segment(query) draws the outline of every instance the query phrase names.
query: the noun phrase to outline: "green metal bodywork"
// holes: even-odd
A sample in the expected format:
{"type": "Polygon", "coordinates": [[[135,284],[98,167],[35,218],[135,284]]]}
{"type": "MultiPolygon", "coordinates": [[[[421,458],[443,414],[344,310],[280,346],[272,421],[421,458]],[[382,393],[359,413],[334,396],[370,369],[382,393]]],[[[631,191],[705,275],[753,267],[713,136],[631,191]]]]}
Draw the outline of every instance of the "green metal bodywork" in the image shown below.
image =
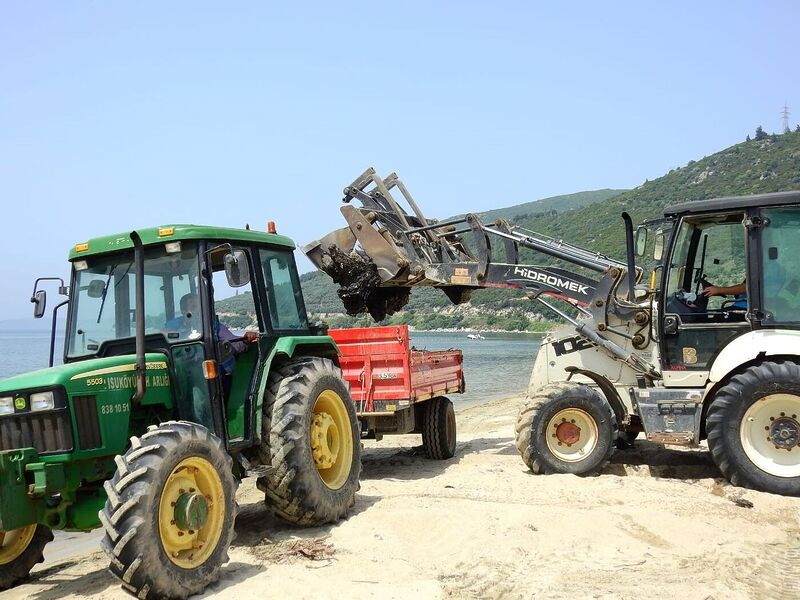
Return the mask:
{"type": "MultiPolygon", "coordinates": [[[[280,235],[257,231],[184,224],[175,224],[137,230],[145,246],[185,240],[213,240],[271,245],[294,249],[295,245],[291,239],[280,235]]],[[[77,244],[71,248],[68,257],[70,261],[94,255],[133,249],[133,244],[128,233],[99,237],[91,239],[87,242],[77,244]]]]}
{"type": "MultiPolygon", "coordinates": [[[[130,436],[143,434],[148,425],[178,418],[187,412],[180,406],[181,386],[198,385],[196,375],[191,382],[181,381],[174,363],[175,349],[170,357],[157,351],[146,353],[146,393],[134,406],[130,400],[136,387],[135,354],[99,358],[93,357],[0,380],[0,396],[24,396],[29,392],[56,389],[65,401],[73,438],[72,450],[39,454],[35,448],[0,449],[0,532],[36,523],[43,524],[53,529],[88,530],[100,526],[98,514],[106,499],[103,483],[116,471],[115,457],[128,450],[130,436]],[[88,403],[96,410],[100,441],[89,448],[82,448],[75,402],[88,403]]],[[[304,335],[267,335],[238,358],[236,369],[244,374],[237,379],[235,371],[230,396],[223,408],[228,443],[242,450],[244,445],[259,444],[263,401],[270,372],[276,362],[302,355],[337,357],[338,349],[330,336],[304,335]],[[246,413],[250,409],[256,414],[251,432],[246,431],[246,413]]],[[[292,240],[278,235],[253,231],[186,225],[169,225],[137,231],[146,246],[184,240],[208,240],[224,242],[243,242],[294,249],[292,240]]],[[[116,251],[132,251],[133,246],[128,234],[96,238],[72,248],[69,255],[71,261],[116,251]]],[[[197,361],[203,352],[190,354],[186,343],[188,360],[197,361]]],[[[27,404],[24,411],[17,408],[14,415],[0,418],[12,419],[29,410],[27,404]]]]}

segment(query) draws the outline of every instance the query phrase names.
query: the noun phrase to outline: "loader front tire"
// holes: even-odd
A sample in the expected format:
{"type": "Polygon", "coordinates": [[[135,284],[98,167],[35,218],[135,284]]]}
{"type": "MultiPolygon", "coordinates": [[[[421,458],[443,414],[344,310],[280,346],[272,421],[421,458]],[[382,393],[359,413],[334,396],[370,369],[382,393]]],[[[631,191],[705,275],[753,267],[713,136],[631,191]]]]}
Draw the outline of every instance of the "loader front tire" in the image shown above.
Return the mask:
{"type": "Polygon", "coordinates": [[[261,444],[259,451],[261,462],[272,470],[258,481],[258,486],[265,494],[265,503],[275,515],[291,523],[304,526],[314,526],[337,521],[345,516],[355,501],[361,467],[360,429],[348,387],[339,368],[329,358],[305,357],[279,365],[269,376],[265,402],[261,444]]]}
{"type": "Polygon", "coordinates": [[[108,500],[99,515],[105,531],[101,544],[111,562],[109,571],[121,580],[123,588],[140,598],[184,598],[201,592],[218,578],[221,565],[228,561],[228,551],[233,535],[237,507],[235,499],[236,485],[232,473],[232,462],[220,439],[199,424],[185,422],[167,422],[150,428],[143,436],[131,438],[131,447],[124,455],[116,457],[117,471],[111,480],[104,482],[108,500]]]}
{"type": "Polygon", "coordinates": [[[6,590],[16,585],[27,578],[32,568],[37,564],[43,562],[43,550],[47,543],[54,539],[53,533],[49,528],[42,525],[34,524],[5,532],[0,530],[0,590],[6,590]]]}
{"type": "Polygon", "coordinates": [[[456,420],[452,402],[447,397],[436,397],[424,403],[424,409],[422,425],[422,434],[423,448],[427,456],[432,459],[441,460],[453,458],[456,448],[456,420]]]}
{"type": "Polygon", "coordinates": [[[708,443],[713,459],[724,476],[734,485],[790,496],[800,496],[800,364],[789,360],[774,359],[751,366],[730,378],[716,393],[708,411],[706,422],[708,443]]]}
{"type": "Polygon", "coordinates": [[[566,382],[545,386],[528,399],[519,414],[516,427],[516,446],[525,463],[533,473],[542,474],[569,473],[579,475],[591,475],[599,473],[609,461],[617,439],[618,427],[613,411],[606,399],[586,385],[566,382]]]}

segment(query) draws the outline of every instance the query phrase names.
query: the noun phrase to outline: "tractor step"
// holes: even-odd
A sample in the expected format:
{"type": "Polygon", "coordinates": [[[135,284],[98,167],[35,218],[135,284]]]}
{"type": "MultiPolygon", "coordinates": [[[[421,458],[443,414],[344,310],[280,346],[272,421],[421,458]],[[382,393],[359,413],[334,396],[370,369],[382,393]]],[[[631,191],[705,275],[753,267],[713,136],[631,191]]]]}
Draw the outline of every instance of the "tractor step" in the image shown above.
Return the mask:
{"type": "Polygon", "coordinates": [[[702,391],[697,389],[633,388],[630,391],[633,404],[639,415],[645,430],[646,440],[658,443],[689,446],[697,444],[699,440],[700,425],[702,408],[702,391]]]}

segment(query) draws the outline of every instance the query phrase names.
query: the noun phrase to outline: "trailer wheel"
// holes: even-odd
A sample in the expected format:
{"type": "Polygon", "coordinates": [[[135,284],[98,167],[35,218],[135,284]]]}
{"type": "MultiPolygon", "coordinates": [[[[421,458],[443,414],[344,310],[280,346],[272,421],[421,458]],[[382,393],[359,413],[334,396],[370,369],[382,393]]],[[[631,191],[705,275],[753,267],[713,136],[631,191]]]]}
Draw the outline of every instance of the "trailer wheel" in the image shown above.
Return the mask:
{"type": "Polygon", "coordinates": [[[800,364],[786,360],[774,360],[757,364],[732,377],[716,394],[709,408],[706,423],[708,442],[713,458],[723,475],[735,485],[791,496],[800,496],[800,364]]]}
{"type": "Polygon", "coordinates": [[[360,430],[354,406],[340,369],[330,360],[317,357],[305,357],[279,366],[269,375],[263,422],[262,444],[259,449],[262,464],[273,467],[271,472],[258,480],[258,485],[265,493],[265,502],[273,513],[285,520],[298,525],[311,526],[334,522],[344,517],[354,503],[359,484],[361,451],[360,430]]]}
{"type": "Polygon", "coordinates": [[[425,402],[423,417],[422,438],[424,451],[429,458],[439,460],[452,458],[455,454],[456,444],[456,420],[452,402],[447,397],[437,397],[425,402]]]}
{"type": "Polygon", "coordinates": [[[607,400],[590,387],[575,383],[560,383],[544,387],[527,400],[518,417],[516,428],[516,445],[526,465],[536,474],[569,473],[579,475],[597,474],[609,462],[617,437],[618,429],[613,411],[607,400]]]}
{"type": "Polygon", "coordinates": [[[218,578],[220,566],[229,560],[227,554],[233,535],[237,506],[235,500],[236,485],[232,473],[232,462],[221,441],[204,427],[190,422],[167,422],[150,428],[143,436],[131,438],[131,446],[124,456],[116,456],[117,470],[113,478],[105,483],[107,502],[99,515],[105,531],[102,546],[111,561],[109,569],[120,580],[124,588],[140,598],[184,598],[201,592],[218,578]]]}
{"type": "Polygon", "coordinates": [[[52,532],[47,526],[34,524],[9,531],[0,531],[0,590],[7,590],[27,578],[32,568],[37,564],[43,562],[43,550],[47,543],[55,539],[52,532]]]}

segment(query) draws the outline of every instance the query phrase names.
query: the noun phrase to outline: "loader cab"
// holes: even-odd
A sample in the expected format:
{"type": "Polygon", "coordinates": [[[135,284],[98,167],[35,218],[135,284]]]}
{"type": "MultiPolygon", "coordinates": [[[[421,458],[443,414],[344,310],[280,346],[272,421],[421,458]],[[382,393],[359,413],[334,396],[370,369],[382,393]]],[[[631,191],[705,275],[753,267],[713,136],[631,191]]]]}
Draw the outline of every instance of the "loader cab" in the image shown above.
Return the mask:
{"type": "MultiPolygon", "coordinates": [[[[151,236],[156,231],[141,230],[145,240],[143,276],[144,296],[145,352],[165,355],[169,367],[172,396],[173,414],[168,416],[203,424],[227,442],[229,449],[253,444],[256,397],[268,370],[263,368],[281,335],[310,333],[291,243],[267,243],[278,237],[255,232],[178,225],[151,236]],[[233,350],[245,330],[258,332],[257,341],[233,350]],[[164,231],[174,232],[160,238],[164,231]]],[[[136,354],[136,272],[133,249],[125,248],[111,252],[83,253],[76,248],[105,246],[106,238],[77,246],[71,257],[73,267],[64,361],[69,362],[136,354]]],[[[150,395],[141,401],[145,406],[153,400],[150,395]]]]}
{"type": "Polygon", "coordinates": [[[662,283],[659,294],[661,351],[666,385],[704,385],[706,375],[718,353],[733,339],[754,328],[777,327],[797,327],[800,316],[798,269],[800,263],[800,193],[793,192],[694,202],[667,209],[666,215],[672,222],[670,240],[662,264],[662,283]],[[744,294],[706,297],[702,291],[710,286],[727,287],[744,284],[744,294]]]}

